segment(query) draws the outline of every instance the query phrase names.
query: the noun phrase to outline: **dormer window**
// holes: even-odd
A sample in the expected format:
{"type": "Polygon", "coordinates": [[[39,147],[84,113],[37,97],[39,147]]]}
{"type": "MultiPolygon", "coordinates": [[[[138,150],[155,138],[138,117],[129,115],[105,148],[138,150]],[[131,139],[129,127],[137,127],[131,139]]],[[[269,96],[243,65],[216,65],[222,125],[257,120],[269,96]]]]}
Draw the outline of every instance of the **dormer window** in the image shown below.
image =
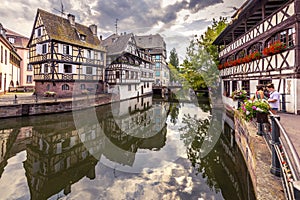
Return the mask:
{"type": "Polygon", "coordinates": [[[15,42],[15,38],[9,37],[8,39],[10,43],[14,44],[15,42]]]}
{"type": "Polygon", "coordinates": [[[86,35],[82,34],[79,34],[80,38],[80,40],[85,41],[86,39],[86,35]]]}

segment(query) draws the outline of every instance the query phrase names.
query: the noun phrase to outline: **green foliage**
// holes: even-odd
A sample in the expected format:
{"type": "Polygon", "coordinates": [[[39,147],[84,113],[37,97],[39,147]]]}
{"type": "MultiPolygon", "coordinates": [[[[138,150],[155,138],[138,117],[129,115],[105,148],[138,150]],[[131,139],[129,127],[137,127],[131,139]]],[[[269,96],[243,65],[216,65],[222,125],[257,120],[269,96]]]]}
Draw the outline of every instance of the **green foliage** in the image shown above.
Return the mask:
{"type": "Polygon", "coordinates": [[[216,88],[217,83],[219,76],[219,72],[217,68],[218,62],[218,54],[217,47],[212,44],[216,38],[227,25],[226,18],[221,17],[218,21],[214,19],[212,25],[213,26],[208,27],[205,33],[199,37],[195,36],[195,38],[191,41],[189,46],[187,49],[187,56],[182,65],[183,69],[182,71],[184,78],[186,78],[188,82],[192,85],[193,89],[197,89],[205,87],[216,88]]]}
{"type": "Polygon", "coordinates": [[[175,48],[173,48],[170,52],[170,56],[169,60],[170,59],[169,63],[173,66],[178,70],[179,65],[179,61],[177,53],[175,48]]]}

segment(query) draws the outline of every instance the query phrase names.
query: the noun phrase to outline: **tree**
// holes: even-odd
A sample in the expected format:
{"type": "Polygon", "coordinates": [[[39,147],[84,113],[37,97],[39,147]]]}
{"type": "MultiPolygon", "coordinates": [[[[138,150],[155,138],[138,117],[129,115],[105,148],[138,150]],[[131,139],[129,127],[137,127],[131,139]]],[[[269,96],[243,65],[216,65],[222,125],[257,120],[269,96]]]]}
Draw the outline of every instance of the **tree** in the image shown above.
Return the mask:
{"type": "Polygon", "coordinates": [[[170,53],[170,59],[169,63],[172,65],[179,71],[178,68],[179,70],[178,66],[179,68],[179,61],[177,53],[175,48],[173,48],[170,53]]]}
{"type": "MultiPolygon", "coordinates": [[[[195,82],[195,76],[202,77],[207,87],[212,88],[217,88],[218,82],[219,72],[217,68],[218,62],[218,54],[217,47],[212,44],[217,37],[224,29],[227,25],[227,19],[222,17],[218,21],[214,19],[213,20],[212,26],[209,26],[204,34],[199,37],[196,35],[194,39],[190,41],[190,45],[187,49],[187,56],[183,64],[184,69],[183,71],[184,75],[188,80],[195,89],[199,86],[199,82],[195,82]]],[[[198,81],[200,81],[200,77],[198,81]]]]}

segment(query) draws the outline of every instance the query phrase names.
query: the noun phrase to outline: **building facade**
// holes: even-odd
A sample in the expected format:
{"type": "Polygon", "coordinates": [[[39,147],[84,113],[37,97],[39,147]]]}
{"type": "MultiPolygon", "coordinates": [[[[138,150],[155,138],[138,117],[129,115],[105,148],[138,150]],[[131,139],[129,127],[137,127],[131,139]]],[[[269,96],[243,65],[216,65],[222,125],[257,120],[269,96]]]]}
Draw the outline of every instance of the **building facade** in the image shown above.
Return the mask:
{"type": "Polygon", "coordinates": [[[70,14],[65,18],[55,15],[38,8],[28,46],[30,50],[29,55],[29,64],[32,65],[34,72],[35,90],[37,95],[43,95],[47,91],[55,92],[60,97],[69,97],[73,95],[81,95],[87,92],[92,93],[99,93],[103,92],[104,70],[106,53],[104,47],[100,46],[100,41],[97,35],[97,26],[93,24],[88,27],[75,22],[75,16],[70,14]]]}
{"type": "Polygon", "coordinates": [[[128,34],[125,33],[120,35],[114,34],[102,41],[107,50],[107,62],[106,75],[105,80],[109,85],[110,91],[119,95],[120,100],[128,99],[152,93],[153,75],[153,63],[150,56],[151,55],[139,50],[137,46],[135,37],[132,33],[128,34]]]}
{"type": "Polygon", "coordinates": [[[256,90],[256,85],[261,84],[274,83],[276,89],[281,95],[281,100],[280,109],[291,113],[300,114],[300,79],[299,81],[300,68],[300,0],[280,0],[276,1],[266,0],[262,1],[256,0],[248,0],[242,6],[232,17],[232,21],[228,26],[218,37],[213,43],[220,47],[219,57],[220,61],[219,67],[222,84],[223,100],[228,104],[232,105],[236,103],[230,97],[233,91],[240,89],[246,90],[249,95],[254,95],[256,90]]]}
{"type": "Polygon", "coordinates": [[[20,86],[25,87],[28,89],[32,88],[33,89],[34,88],[33,73],[33,69],[31,65],[29,65],[29,48],[27,48],[27,43],[28,45],[29,38],[28,38],[13,31],[8,29],[5,30],[7,30],[6,34],[7,38],[11,44],[15,47],[16,51],[20,56],[22,60],[20,64],[20,86]]]}
{"type": "Polygon", "coordinates": [[[154,63],[154,78],[155,80],[154,85],[157,86],[168,86],[170,81],[170,70],[166,61],[167,57],[166,48],[166,44],[163,38],[163,37],[158,34],[154,35],[136,36],[136,41],[138,46],[141,50],[142,51],[150,54],[154,63]]]}
{"type": "Polygon", "coordinates": [[[12,88],[16,87],[20,85],[20,65],[22,58],[17,54],[16,50],[11,43],[7,40],[6,33],[6,28],[5,30],[1,23],[0,26],[0,94],[4,94],[12,88]]]}

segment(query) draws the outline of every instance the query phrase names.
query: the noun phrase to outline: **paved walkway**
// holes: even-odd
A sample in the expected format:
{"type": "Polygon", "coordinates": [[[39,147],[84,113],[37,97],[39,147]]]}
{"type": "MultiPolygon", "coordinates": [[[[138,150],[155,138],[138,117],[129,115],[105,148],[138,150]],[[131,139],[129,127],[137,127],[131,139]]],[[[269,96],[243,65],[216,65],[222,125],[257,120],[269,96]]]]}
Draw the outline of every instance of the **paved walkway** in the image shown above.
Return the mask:
{"type": "Polygon", "coordinates": [[[290,138],[298,154],[299,157],[300,155],[300,115],[290,114],[283,113],[279,113],[280,118],[280,122],[288,135],[290,138]]]}

